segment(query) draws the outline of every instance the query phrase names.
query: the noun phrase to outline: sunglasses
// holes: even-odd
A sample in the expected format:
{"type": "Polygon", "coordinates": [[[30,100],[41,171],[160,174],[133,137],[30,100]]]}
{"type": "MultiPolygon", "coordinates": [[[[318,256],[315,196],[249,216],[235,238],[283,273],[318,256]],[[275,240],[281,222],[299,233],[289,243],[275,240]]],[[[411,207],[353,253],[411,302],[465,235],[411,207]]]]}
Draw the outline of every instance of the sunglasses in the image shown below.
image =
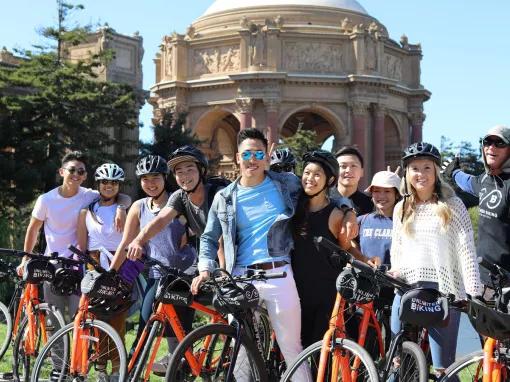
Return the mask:
{"type": "Polygon", "coordinates": [[[487,138],[486,138],[482,140],[482,145],[485,147],[489,147],[492,145],[493,145],[497,148],[504,148],[508,146],[506,143],[499,139],[487,138]]]}
{"type": "Polygon", "coordinates": [[[264,151],[260,150],[254,151],[250,151],[249,150],[242,152],[241,155],[242,160],[247,161],[251,159],[251,158],[255,158],[257,160],[262,160],[265,158],[266,154],[264,151]]]}
{"type": "Polygon", "coordinates": [[[100,179],[100,184],[103,185],[109,185],[107,184],[118,185],[119,183],[119,181],[115,180],[110,180],[102,179],[101,181],[100,179]]]}
{"type": "Polygon", "coordinates": [[[87,171],[85,169],[81,168],[78,169],[74,167],[70,167],[68,168],[64,168],[72,175],[74,175],[76,172],[79,176],[83,176],[87,171]]]}

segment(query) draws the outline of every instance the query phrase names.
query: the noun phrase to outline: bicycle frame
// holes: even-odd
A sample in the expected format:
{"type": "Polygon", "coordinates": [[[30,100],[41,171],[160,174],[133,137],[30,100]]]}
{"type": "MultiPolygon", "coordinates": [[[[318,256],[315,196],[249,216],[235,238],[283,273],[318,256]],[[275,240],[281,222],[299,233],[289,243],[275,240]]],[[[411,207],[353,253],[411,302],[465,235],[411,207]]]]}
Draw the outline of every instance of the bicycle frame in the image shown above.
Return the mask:
{"type": "Polygon", "coordinates": [[[504,366],[496,357],[495,359],[495,353],[498,348],[499,342],[495,339],[489,337],[485,340],[483,351],[484,355],[483,362],[483,382],[495,382],[506,381],[508,376],[506,373],[504,366]]]}
{"type": "MultiPolygon", "coordinates": [[[[71,349],[70,364],[70,374],[73,375],[81,374],[86,376],[88,372],[90,361],[88,351],[88,340],[91,336],[84,327],[83,324],[87,319],[94,319],[96,316],[88,311],[89,299],[84,293],[80,298],[79,307],[74,319],[73,339],[74,339],[71,349]]],[[[97,350],[99,353],[99,343],[96,343],[97,350]]],[[[98,333],[92,334],[97,337],[98,333]]]]}
{"type": "MultiPolygon", "coordinates": [[[[167,304],[159,303],[156,309],[149,319],[142,333],[141,337],[129,362],[128,367],[128,374],[132,371],[143,348],[146,340],[149,333],[148,329],[152,323],[158,321],[164,324],[169,324],[174,332],[178,341],[181,342],[186,335],[179,318],[172,304],[167,304]]],[[[221,314],[214,310],[209,308],[202,304],[195,301],[188,307],[204,313],[210,316],[210,323],[227,323],[221,314]]],[[[185,355],[193,372],[196,376],[200,374],[201,366],[207,354],[202,352],[196,356],[190,351],[187,351],[185,355]]],[[[162,330],[157,339],[149,358],[143,379],[144,381],[148,380],[162,339],[164,330],[162,330]]],[[[207,337],[204,347],[208,348],[210,344],[211,338],[207,337]]]]}
{"type": "MultiPolygon", "coordinates": [[[[24,349],[26,355],[33,356],[35,355],[37,326],[34,310],[34,306],[40,304],[38,285],[27,283],[24,288],[16,314],[13,329],[14,338],[17,335],[23,311],[28,318],[27,331],[27,335],[23,342],[24,349]]],[[[46,321],[42,312],[39,312],[39,321],[41,329],[41,334],[43,343],[47,343],[47,338],[46,321]]]]}
{"type": "MultiPolygon", "coordinates": [[[[333,348],[333,361],[331,373],[331,381],[337,381],[339,370],[342,376],[342,381],[356,381],[358,374],[358,369],[361,363],[359,359],[355,359],[353,365],[350,365],[348,355],[342,354],[342,351],[335,346],[336,340],[346,338],[345,331],[345,322],[344,313],[347,303],[338,292],[337,294],[328,329],[323,337],[321,353],[317,378],[317,382],[323,382],[326,372],[328,354],[333,348]]],[[[376,318],[372,302],[365,304],[355,304],[356,307],[362,309],[363,313],[359,329],[358,344],[364,347],[367,333],[369,327],[373,327],[376,331],[380,355],[384,357],[384,346],[382,336],[381,328],[376,318]]]]}

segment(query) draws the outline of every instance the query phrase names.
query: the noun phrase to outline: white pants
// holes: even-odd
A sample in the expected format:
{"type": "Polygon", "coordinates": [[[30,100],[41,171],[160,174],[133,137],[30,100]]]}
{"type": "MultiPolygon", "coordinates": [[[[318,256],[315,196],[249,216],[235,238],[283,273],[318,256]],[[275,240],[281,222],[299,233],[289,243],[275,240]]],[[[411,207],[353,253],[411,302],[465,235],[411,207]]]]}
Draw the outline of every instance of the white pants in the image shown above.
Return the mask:
{"type": "MultiPolygon", "coordinates": [[[[287,365],[292,364],[302,350],[301,339],[301,312],[300,301],[293,276],[291,265],[287,264],[285,266],[266,271],[267,274],[274,273],[286,272],[287,276],[284,278],[277,278],[264,281],[256,281],[252,283],[258,290],[260,298],[260,303],[265,305],[279,346],[287,365]]],[[[294,380],[299,381],[303,381],[307,380],[307,372],[306,369],[295,374],[294,380]]],[[[248,270],[244,267],[235,267],[232,273],[234,276],[243,275],[248,270]]],[[[236,379],[238,380],[236,372],[236,379]]]]}

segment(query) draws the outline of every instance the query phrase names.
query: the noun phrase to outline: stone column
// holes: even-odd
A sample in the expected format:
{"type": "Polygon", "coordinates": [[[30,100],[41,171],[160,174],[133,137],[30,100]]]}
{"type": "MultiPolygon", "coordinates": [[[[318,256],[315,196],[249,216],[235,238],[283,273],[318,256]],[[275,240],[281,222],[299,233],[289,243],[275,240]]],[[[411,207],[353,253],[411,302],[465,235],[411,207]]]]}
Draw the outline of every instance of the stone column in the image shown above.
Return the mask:
{"type": "Polygon", "coordinates": [[[252,127],[252,109],[253,105],[252,100],[251,98],[239,98],[235,100],[238,107],[238,109],[241,115],[240,128],[241,130],[252,127]]]}
{"type": "Polygon", "coordinates": [[[374,105],[374,126],[372,140],[373,144],[372,161],[372,169],[374,173],[385,169],[385,132],[384,128],[385,116],[385,108],[380,105],[374,105]]]}
{"type": "Polygon", "coordinates": [[[411,113],[410,119],[411,125],[411,143],[420,142],[423,140],[423,132],[422,134],[423,127],[423,123],[425,119],[425,115],[424,113],[420,111],[421,112],[415,112],[411,113]]]}
{"type": "Polygon", "coordinates": [[[278,100],[272,99],[264,99],[264,103],[266,108],[266,118],[267,128],[266,135],[268,142],[268,148],[271,148],[273,143],[277,145],[279,141],[278,120],[278,108],[279,104],[278,100]]]}
{"type": "Polygon", "coordinates": [[[368,112],[368,103],[356,102],[351,105],[352,113],[352,144],[358,147],[364,159],[364,176],[360,181],[360,189],[366,187],[367,183],[367,179],[371,179],[372,171],[371,155],[367,151],[368,132],[370,120],[368,112]]]}

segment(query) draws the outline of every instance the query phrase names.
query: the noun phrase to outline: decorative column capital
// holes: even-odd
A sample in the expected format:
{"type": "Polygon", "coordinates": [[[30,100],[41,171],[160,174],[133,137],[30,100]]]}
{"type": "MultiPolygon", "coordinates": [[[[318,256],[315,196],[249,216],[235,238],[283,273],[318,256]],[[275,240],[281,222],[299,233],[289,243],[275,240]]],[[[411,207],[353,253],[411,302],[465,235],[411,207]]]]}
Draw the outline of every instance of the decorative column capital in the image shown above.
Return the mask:
{"type": "Polygon", "coordinates": [[[264,104],[267,112],[277,112],[279,108],[280,104],[280,100],[278,99],[270,98],[266,98],[262,100],[264,104]]]}
{"type": "Polygon", "coordinates": [[[236,104],[239,111],[241,114],[251,113],[253,108],[253,100],[250,98],[245,97],[243,98],[237,98],[236,100],[236,104]]]}
{"type": "Polygon", "coordinates": [[[373,104],[372,107],[376,118],[384,118],[386,114],[387,110],[386,106],[381,104],[373,104]]]}
{"type": "Polygon", "coordinates": [[[353,114],[356,115],[364,116],[368,113],[369,105],[368,103],[362,102],[353,102],[349,104],[349,106],[353,114]]]}
{"type": "Polygon", "coordinates": [[[426,114],[421,111],[414,111],[416,112],[412,112],[408,113],[408,117],[411,122],[412,125],[422,125],[426,118],[426,114]]]}

